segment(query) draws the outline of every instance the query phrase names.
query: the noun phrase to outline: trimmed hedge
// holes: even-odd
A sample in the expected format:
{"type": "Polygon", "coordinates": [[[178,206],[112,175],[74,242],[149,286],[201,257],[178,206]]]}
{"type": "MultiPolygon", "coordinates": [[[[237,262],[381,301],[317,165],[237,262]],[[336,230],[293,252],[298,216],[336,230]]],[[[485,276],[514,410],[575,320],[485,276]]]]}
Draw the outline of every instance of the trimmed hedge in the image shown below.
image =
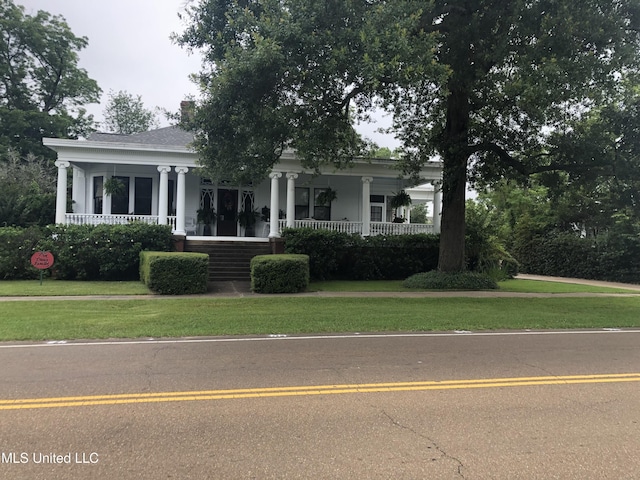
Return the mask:
{"type": "Polygon", "coordinates": [[[533,274],[636,283],[640,283],[640,236],[629,234],[605,234],[596,239],[592,238],[582,238],[573,233],[561,232],[526,232],[520,231],[516,237],[514,248],[514,255],[520,263],[520,272],[533,274]]]}
{"type": "Polygon", "coordinates": [[[42,249],[51,251],[56,259],[54,271],[57,278],[68,280],[78,279],[87,280],[137,280],[139,275],[139,253],[144,250],[169,252],[173,250],[173,239],[170,226],[131,223],[126,225],[99,225],[95,226],[81,225],[57,225],[47,227],[44,232],[45,237],[39,244],[42,249]]]}
{"type": "Polygon", "coordinates": [[[257,293],[296,293],[304,291],[308,288],[309,282],[309,256],[298,254],[281,254],[277,255],[261,255],[253,257],[251,261],[251,290],[257,293]]]}
{"type": "Polygon", "coordinates": [[[431,271],[415,274],[408,278],[402,283],[407,288],[439,290],[491,290],[499,288],[497,284],[489,275],[474,272],[446,273],[435,271],[431,271]]]}
{"type": "Polygon", "coordinates": [[[141,251],[140,255],[140,280],[156,293],[167,295],[176,295],[206,293],[207,287],[209,258],[207,254],[187,252],[163,252],[141,251]]]}
{"type": "Polygon", "coordinates": [[[30,265],[30,257],[38,250],[38,244],[41,240],[42,236],[42,232],[38,227],[22,228],[6,227],[0,229],[0,279],[5,280],[28,279],[36,279],[39,275],[39,271],[30,265]]]}
{"type": "Polygon", "coordinates": [[[309,255],[310,277],[315,280],[341,279],[352,280],[393,279],[403,279],[414,273],[435,269],[437,265],[439,252],[439,236],[424,234],[362,237],[356,234],[300,228],[300,229],[284,229],[285,253],[309,255]]]}

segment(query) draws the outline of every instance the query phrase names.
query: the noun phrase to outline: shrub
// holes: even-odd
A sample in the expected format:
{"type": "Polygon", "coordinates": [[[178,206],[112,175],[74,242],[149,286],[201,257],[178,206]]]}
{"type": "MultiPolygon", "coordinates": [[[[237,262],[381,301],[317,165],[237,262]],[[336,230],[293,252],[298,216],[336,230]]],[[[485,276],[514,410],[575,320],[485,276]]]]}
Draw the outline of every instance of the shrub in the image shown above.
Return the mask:
{"type": "Polygon", "coordinates": [[[626,282],[633,283],[640,283],[640,239],[637,235],[622,233],[604,233],[595,238],[591,237],[580,237],[575,233],[551,230],[546,232],[530,232],[518,231],[514,252],[524,273],[626,282]]]}
{"type": "Polygon", "coordinates": [[[37,246],[42,234],[41,230],[37,227],[23,228],[5,227],[0,229],[0,279],[6,280],[19,279],[36,279],[39,275],[38,270],[31,266],[30,261],[31,256],[38,250],[37,246]]]}
{"type": "Polygon", "coordinates": [[[173,240],[169,226],[133,223],[125,225],[58,225],[46,227],[44,239],[39,243],[39,248],[52,251],[56,259],[55,273],[58,279],[109,280],[133,280],[138,279],[139,255],[142,250],[163,251],[171,251],[173,247],[173,240]]]}
{"type": "Polygon", "coordinates": [[[414,235],[371,236],[363,238],[359,235],[330,231],[303,228],[299,229],[284,229],[285,253],[309,255],[310,261],[310,276],[315,280],[325,280],[334,278],[352,280],[385,279],[402,279],[411,274],[432,269],[437,267],[439,244],[439,236],[422,234],[414,235]]]}
{"type": "Polygon", "coordinates": [[[309,282],[309,256],[297,254],[281,254],[279,255],[261,255],[254,257],[251,261],[251,290],[258,293],[295,293],[304,291],[308,288],[309,282]]]}
{"type": "Polygon", "coordinates": [[[194,294],[207,292],[207,287],[209,259],[208,254],[187,252],[159,252],[141,251],[140,255],[140,279],[153,291],[160,294],[169,295],[194,294]]]}
{"type": "Polygon", "coordinates": [[[283,231],[283,237],[285,241],[285,253],[292,254],[301,254],[308,255],[309,261],[310,276],[315,280],[326,280],[334,277],[342,271],[347,260],[348,250],[361,242],[361,236],[353,235],[339,232],[306,228],[293,229],[289,228],[283,231]]]}
{"type": "Polygon", "coordinates": [[[471,272],[449,273],[444,273],[433,270],[428,272],[419,273],[411,276],[404,281],[403,285],[407,288],[442,290],[486,290],[497,289],[498,285],[492,278],[485,274],[471,272]]]}

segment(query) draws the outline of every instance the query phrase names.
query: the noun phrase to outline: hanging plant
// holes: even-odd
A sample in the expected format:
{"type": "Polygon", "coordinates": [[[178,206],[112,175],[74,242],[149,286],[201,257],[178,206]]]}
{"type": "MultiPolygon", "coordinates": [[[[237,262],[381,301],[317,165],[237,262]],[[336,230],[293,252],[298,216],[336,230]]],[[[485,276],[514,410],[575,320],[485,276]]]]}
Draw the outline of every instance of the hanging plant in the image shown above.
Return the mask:
{"type": "Polygon", "coordinates": [[[394,194],[390,201],[390,207],[393,209],[397,209],[401,207],[411,205],[412,201],[410,195],[403,190],[399,192],[394,194]]]}
{"type": "Polygon", "coordinates": [[[106,195],[125,195],[125,184],[119,179],[115,177],[109,177],[104,183],[103,188],[106,195]]]}
{"type": "Polygon", "coordinates": [[[330,206],[331,202],[337,199],[337,192],[329,187],[320,193],[319,193],[316,198],[317,205],[330,206]]]}

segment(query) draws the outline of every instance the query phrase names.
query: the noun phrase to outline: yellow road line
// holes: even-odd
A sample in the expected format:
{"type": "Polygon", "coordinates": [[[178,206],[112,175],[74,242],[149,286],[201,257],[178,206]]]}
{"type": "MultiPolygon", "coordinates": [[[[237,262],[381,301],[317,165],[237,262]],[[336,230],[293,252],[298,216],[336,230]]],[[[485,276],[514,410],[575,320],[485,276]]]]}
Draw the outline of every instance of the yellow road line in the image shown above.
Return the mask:
{"type": "Polygon", "coordinates": [[[125,404],[236,399],[344,394],[463,389],[557,385],[632,382],[640,382],[640,373],[621,374],[579,375],[482,379],[387,383],[277,387],[176,392],[164,392],[62,397],[0,400],[0,410],[32,409],[125,404]]]}

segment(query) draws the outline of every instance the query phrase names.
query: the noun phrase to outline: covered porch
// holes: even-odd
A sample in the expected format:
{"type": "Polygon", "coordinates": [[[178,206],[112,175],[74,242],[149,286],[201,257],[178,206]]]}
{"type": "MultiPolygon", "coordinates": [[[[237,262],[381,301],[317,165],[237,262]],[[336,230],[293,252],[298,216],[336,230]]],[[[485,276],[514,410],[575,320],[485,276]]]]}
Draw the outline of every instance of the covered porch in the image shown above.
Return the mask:
{"type": "MultiPolygon", "coordinates": [[[[56,212],[56,223],[84,225],[142,223],[170,225],[174,234],[192,237],[233,238],[237,237],[278,238],[285,228],[310,228],[364,235],[390,235],[439,232],[441,195],[438,189],[442,167],[437,161],[425,166],[421,175],[426,185],[414,202],[429,204],[429,217],[427,223],[409,223],[411,205],[393,209],[392,197],[400,191],[412,192],[407,181],[399,177],[392,159],[361,159],[355,161],[351,168],[338,171],[327,169],[319,173],[304,170],[292,152],[285,152],[267,179],[259,184],[235,185],[228,181],[202,178],[197,169],[197,156],[185,145],[165,145],[125,142],[120,139],[98,136],[109,140],[83,140],[45,139],[44,143],[58,153],[58,182],[56,212]],[[107,186],[115,178],[122,186],[121,192],[108,191],[107,186]],[[72,211],[67,211],[67,193],[69,185],[72,193],[72,211]],[[207,222],[203,220],[202,211],[214,213],[207,222]],[[254,218],[248,225],[246,217],[254,218]]],[[[154,141],[153,132],[147,132],[141,140],[154,141]]]]}

